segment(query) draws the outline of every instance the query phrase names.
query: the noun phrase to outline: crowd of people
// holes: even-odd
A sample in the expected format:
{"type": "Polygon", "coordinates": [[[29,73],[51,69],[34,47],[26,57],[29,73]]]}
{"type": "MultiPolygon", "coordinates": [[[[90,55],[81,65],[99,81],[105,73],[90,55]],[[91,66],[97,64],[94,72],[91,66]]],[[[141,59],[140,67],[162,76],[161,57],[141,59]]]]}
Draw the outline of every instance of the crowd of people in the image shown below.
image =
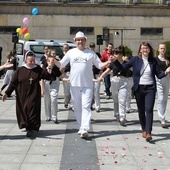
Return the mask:
{"type": "Polygon", "coordinates": [[[39,130],[41,125],[41,98],[43,95],[44,99],[46,121],[53,121],[58,124],[59,122],[57,117],[58,107],[58,97],[60,82],[62,79],[64,90],[64,107],[69,109],[69,104],[75,115],[78,126],[78,134],[83,138],[87,138],[91,120],[91,110],[94,104],[95,111],[99,113],[101,108],[100,101],[100,88],[101,82],[104,79],[106,98],[107,99],[113,98],[114,116],[121,126],[125,126],[126,122],[126,114],[131,111],[130,101],[132,96],[131,92],[132,86],[137,105],[140,125],[142,130],[141,134],[149,143],[152,139],[153,111],[156,95],[158,99],[157,110],[163,128],[167,127],[165,117],[168,98],[169,88],[170,59],[166,54],[166,45],[163,43],[159,44],[158,49],[159,54],[156,58],[152,47],[147,41],[140,44],[137,56],[133,56],[125,53],[125,49],[122,45],[118,47],[114,48],[112,43],[109,43],[107,47],[101,55],[95,51],[95,43],[91,42],[88,47],[86,45],[87,37],[80,31],[75,34],[74,40],[77,46],[76,48],[70,49],[67,43],[63,47],[63,53],[56,59],[56,51],[44,45],[44,53],[38,66],[35,62],[35,55],[32,51],[28,51],[25,55],[25,64],[17,69],[14,60],[17,51],[10,52],[8,56],[9,60],[6,64],[0,66],[0,70],[6,68],[11,71],[10,76],[10,81],[5,80],[9,71],[7,71],[1,91],[9,84],[8,89],[2,94],[2,100],[5,101],[7,97],[15,90],[16,96],[16,111],[19,129],[25,128],[27,132],[26,135],[31,138],[34,137],[39,130]]]}

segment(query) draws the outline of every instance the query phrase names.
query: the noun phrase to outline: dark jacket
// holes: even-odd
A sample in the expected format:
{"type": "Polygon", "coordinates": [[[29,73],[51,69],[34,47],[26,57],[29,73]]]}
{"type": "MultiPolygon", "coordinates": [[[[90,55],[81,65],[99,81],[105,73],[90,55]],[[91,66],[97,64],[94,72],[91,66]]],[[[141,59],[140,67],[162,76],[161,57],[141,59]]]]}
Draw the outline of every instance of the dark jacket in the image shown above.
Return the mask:
{"type": "MultiPolygon", "coordinates": [[[[140,72],[143,64],[143,62],[142,58],[141,58],[137,56],[133,57],[132,57],[130,61],[122,65],[121,65],[116,59],[115,64],[118,68],[122,70],[126,70],[130,68],[131,67],[133,67],[133,76],[134,90],[136,91],[139,85],[140,76],[140,72]]],[[[166,74],[162,71],[161,71],[159,67],[156,59],[151,57],[148,57],[148,59],[149,65],[151,70],[154,83],[155,90],[156,92],[156,82],[155,75],[160,79],[166,76],[166,74]]]]}

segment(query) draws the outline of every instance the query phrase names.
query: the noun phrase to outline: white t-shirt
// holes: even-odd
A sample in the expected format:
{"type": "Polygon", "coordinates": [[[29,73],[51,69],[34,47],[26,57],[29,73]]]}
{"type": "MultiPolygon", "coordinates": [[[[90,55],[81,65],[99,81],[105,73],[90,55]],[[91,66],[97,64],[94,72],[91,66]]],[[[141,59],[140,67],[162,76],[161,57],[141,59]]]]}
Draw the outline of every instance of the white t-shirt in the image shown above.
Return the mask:
{"type": "Polygon", "coordinates": [[[142,85],[150,85],[154,84],[154,83],[150,67],[148,61],[148,57],[143,57],[142,55],[143,62],[143,66],[142,66],[140,74],[142,74],[142,76],[140,78],[139,84],[142,85]],[[143,71],[143,75],[142,73],[143,71]]]}
{"type": "Polygon", "coordinates": [[[92,65],[94,65],[98,68],[100,69],[101,62],[99,58],[94,51],[87,49],[85,49],[82,51],[77,48],[75,48],[68,51],[60,62],[61,64],[60,68],[66,67],[65,66],[70,62],[71,69],[70,72],[70,82],[72,86],[85,87],[93,87],[93,76],[92,65]]]}

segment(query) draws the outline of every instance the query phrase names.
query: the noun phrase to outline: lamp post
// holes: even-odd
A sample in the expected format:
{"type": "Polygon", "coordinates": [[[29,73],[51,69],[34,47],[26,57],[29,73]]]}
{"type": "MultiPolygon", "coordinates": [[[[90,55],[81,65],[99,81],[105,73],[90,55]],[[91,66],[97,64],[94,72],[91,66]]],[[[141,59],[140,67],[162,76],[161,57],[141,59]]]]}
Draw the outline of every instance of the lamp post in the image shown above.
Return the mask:
{"type": "Polygon", "coordinates": [[[123,45],[123,30],[121,30],[121,45],[123,45]]]}

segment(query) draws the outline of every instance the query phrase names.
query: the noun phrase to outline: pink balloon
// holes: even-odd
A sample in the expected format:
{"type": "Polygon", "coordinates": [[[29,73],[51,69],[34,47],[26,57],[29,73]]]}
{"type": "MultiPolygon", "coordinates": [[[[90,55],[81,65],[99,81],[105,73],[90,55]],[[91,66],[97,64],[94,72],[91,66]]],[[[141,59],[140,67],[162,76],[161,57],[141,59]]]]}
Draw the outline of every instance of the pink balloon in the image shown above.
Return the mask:
{"type": "Polygon", "coordinates": [[[26,16],[23,20],[23,24],[26,25],[30,24],[29,23],[29,20],[26,16]]]}

